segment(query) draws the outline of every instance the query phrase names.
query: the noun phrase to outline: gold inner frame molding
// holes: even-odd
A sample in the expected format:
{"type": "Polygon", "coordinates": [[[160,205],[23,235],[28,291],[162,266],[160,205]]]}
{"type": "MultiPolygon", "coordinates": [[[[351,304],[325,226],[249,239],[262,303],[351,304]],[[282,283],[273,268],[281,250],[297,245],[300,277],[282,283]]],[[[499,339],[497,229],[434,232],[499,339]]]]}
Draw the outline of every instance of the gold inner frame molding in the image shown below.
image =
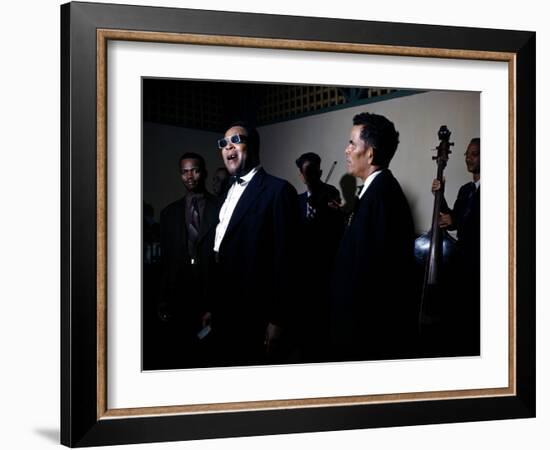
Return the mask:
{"type": "Polygon", "coordinates": [[[353,405],[410,401],[438,400],[505,396],[516,395],[516,186],[515,182],[516,160],[516,55],[512,53],[380,45],[240,37],[134,31],[107,29],[97,29],[97,262],[97,420],[127,417],[230,412],[353,405]],[[509,223],[508,243],[509,251],[509,297],[508,387],[500,388],[419,392],[372,395],[238,402],[117,409],[109,409],[107,401],[107,250],[107,45],[109,40],[240,47],[308,51],[315,51],[380,55],[481,60],[507,62],[509,75],[509,143],[508,147],[509,167],[509,187],[508,191],[509,223]]]}

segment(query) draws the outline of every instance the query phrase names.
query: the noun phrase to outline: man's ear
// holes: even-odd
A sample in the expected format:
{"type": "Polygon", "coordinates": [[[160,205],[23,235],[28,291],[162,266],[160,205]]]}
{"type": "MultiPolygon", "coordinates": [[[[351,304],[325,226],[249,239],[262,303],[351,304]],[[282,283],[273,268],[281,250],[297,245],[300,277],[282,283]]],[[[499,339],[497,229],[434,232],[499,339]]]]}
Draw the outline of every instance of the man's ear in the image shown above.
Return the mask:
{"type": "Polygon", "coordinates": [[[372,163],[374,159],[374,148],[371,146],[369,146],[366,151],[367,161],[370,163],[368,164],[372,164],[372,163]]]}

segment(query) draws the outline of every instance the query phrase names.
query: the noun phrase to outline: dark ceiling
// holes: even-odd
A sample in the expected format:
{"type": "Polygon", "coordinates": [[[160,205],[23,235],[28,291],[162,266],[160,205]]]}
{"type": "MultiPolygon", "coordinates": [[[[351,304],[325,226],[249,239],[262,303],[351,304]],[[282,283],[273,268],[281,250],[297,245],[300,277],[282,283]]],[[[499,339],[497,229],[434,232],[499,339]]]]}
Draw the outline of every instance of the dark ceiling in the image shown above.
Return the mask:
{"type": "Polygon", "coordinates": [[[223,132],[229,124],[238,120],[245,120],[256,126],[265,125],[352,106],[372,100],[379,100],[396,94],[398,89],[363,87],[365,88],[325,86],[272,84],[163,79],[144,78],[143,83],[143,117],[145,121],[218,132],[223,132]]]}

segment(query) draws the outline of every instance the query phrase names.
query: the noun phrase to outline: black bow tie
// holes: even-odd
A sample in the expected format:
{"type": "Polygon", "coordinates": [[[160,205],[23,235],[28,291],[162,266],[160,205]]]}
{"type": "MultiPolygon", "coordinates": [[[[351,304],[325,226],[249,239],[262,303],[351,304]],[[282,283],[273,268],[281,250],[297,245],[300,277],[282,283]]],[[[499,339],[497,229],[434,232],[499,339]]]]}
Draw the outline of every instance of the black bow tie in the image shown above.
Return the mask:
{"type": "Polygon", "coordinates": [[[238,183],[240,185],[246,181],[242,178],[238,176],[232,176],[230,177],[231,181],[231,185],[235,184],[233,183],[238,183]]]}

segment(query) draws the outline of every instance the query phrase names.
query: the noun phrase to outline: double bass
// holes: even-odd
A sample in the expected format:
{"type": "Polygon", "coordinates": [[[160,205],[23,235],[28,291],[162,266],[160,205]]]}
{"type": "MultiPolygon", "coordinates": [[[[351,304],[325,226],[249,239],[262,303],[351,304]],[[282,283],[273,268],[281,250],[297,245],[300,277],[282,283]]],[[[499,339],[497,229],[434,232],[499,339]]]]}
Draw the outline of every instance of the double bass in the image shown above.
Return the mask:
{"type": "Polygon", "coordinates": [[[437,155],[431,158],[437,162],[437,173],[436,178],[440,183],[440,189],[434,192],[434,201],[431,225],[431,230],[417,238],[415,242],[415,256],[417,263],[423,267],[423,279],[419,320],[420,332],[424,328],[440,321],[442,312],[444,308],[445,286],[445,275],[451,265],[455,255],[456,241],[445,229],[440,228],[439,223],[442,203],[444,198],[444,180],[443,173],[446,167],[451,152],[450,147],[455,144],[450,141],[451,131],[443,124],[438,131],[439,144],[436,149],[437,155]]]}

